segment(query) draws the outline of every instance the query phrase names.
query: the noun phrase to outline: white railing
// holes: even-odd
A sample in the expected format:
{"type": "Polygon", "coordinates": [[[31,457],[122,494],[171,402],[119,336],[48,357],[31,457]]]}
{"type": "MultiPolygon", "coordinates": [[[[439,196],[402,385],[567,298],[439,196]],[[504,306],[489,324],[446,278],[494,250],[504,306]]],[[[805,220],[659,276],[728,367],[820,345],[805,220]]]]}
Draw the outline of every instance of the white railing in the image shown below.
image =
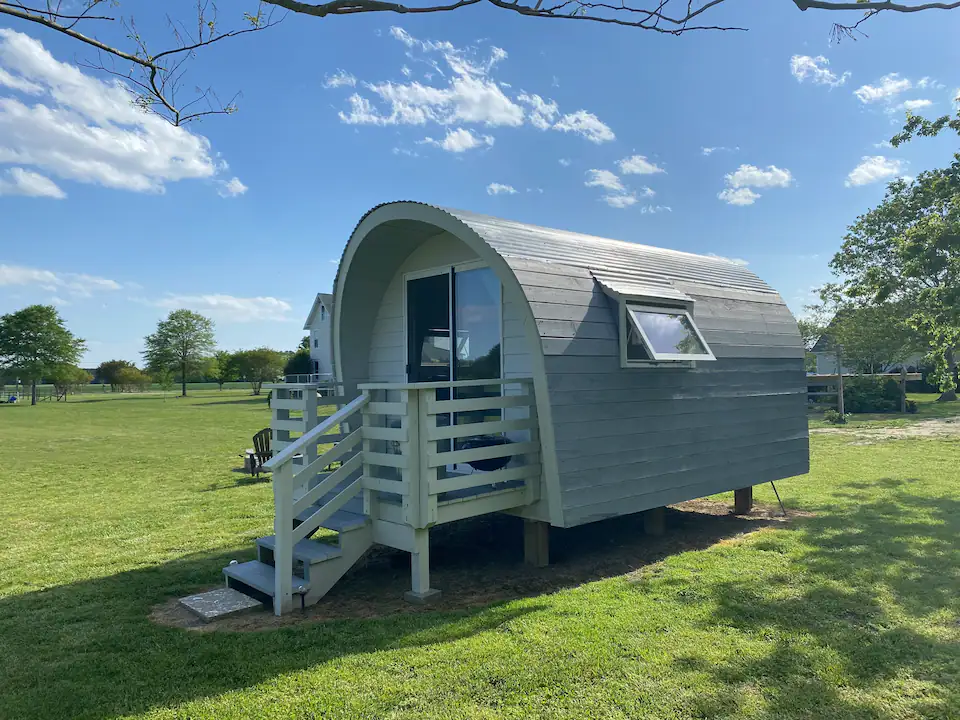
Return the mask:
{"type": "Polygon", "coordinates": [[[274,526],[275,544],[274,548],[275,580],[274,608],[276,614],[289,610],[293,603],[293,546],[317,528],[361,490],[359,479],[354,480],[334,498],[305,518],[295,529],[293,519],[351,476],[360,466],[360,456],[357,451],[362,431],[360,427],[348,434],[331,435],[330,431],[342,428],[350,417],[365,407],[370,399],[368,394],[363,394],[289,444],[264,464],[265,469],[273,471],[273,487],[275,511],[274,526]],[[330,443],[330,438],[343,436],[342,440],[321,455],[317,455],[319,446],[330,443]],[[322,472],[338,460],[342,464],[337,470],[327,473],[322,472]],[[304,459],[298,468],[295,461],[296,457],[304,459]]]}
{"type": "Polygon", "coordinates": [[[369,383],[358,386],[372,397],[363,412],[363,482],[367,512],[376,507],[379,492],[400,496],[404,522],[415,528],[426,528],[443,520],[438,509],[447,504],[512,491],[511,499],[486,503],[491,510],[464,511],[466,516],[509,507],[533,502],[539,497],[540,443],[533,384],[531,379],[499,379],[407,384],[369,383]],[[477,396],[484,389],[496,392],[477,396]]]}
{"type": "Polygon", "coordinates": [[[310,383],[315,384],[332,383],[334,379],[332,373],[310,373],[306,374],[293,374],[284,376],[284,383],[305,384],[310,383]]]}
{"type": "MultiPolygon", "coordinates": [[[[289,438],[264,468],[273,471],[275,583],[274,607],[277,615],[290,609],[293,603],[293,546],[319,528],[362,490],[365,514],[373,521],[388,519],[421,531],[442,522],[530,504],[539,499],[541,471],[539,430],[533,384],[531,379],[490,380],[409,384],[371,383],[358,385],[361,395],[307,429],[298,438],[289,438]],[[337,494],[322,505],[316,504],[335,490],[337,494]],[[318,449],[333,442],[338,443],[321,454],[318,449]],[[349,419],[361,412],[361,422],[349,419]]],[[[293,402],[319,402],[310,386],[304,386],[300,396],[288,399],[291,411],[293,402]]],[[[282,418],[274,418],[274,433],[290,431],[276,429],[289,427],[282,418]]],[[[306,408],[303,416],[317,411],[306,408]]]]}

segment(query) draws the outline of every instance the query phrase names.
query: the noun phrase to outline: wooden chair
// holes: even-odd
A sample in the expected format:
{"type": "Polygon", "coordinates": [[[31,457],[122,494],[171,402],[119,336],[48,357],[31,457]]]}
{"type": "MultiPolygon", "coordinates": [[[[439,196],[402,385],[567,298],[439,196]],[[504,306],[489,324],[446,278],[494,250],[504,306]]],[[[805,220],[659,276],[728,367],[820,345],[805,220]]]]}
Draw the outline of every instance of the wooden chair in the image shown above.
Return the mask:
{"type": "Polygon", "coordinates": [[[251,474],[258,478],[263,469],[263,464],[272,457],[271,440],[271,432],[270,428],[265,428],[253,435],[253,442],[254,448],[247,450],[244,456],[249,465],[251,474]]]}

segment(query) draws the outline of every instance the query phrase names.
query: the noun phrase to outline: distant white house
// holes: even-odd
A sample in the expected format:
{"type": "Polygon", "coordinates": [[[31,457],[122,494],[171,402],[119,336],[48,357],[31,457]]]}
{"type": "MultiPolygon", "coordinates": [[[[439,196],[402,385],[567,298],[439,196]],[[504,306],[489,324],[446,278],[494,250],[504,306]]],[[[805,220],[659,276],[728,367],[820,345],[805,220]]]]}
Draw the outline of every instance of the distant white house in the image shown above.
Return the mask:
{"type": "MultiPolygon", "coordinates": [[[[810,351],[816,358],[816,374],[823,374],[832,375],[837,373],[838,360],[836,350],[829,332],[829,327],[810,351]]],[[[915,353],[906,359],[903,363],[897,362],[876,369],[875,372],[884,373],[896,372],[903,366],[912,372],[919,368],[925,356],[921,353],[915,353]]],[[[858,373],[855,368],[844,365],[841,371],[845,375],[858,373]]]]}
{"type": "Polygon", "coordinates": [[[313,362],[313,374],[323,377],[332,375],[332,325],[333,295],[326,293],[318,293],[304,325],[304,329],[309,331],[310,345],[310,355],[313,362]]]}

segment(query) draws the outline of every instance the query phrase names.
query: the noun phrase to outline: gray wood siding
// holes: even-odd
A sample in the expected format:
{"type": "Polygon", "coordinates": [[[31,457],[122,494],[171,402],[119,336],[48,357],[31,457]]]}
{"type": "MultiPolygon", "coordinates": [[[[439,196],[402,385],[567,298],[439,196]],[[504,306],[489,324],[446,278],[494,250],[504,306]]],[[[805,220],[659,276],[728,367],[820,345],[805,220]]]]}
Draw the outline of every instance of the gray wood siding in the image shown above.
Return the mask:
{"type": "Polygon", "coordinates": [[[803,368],[803,353],[794,319],[776,293],[727,288],[689,281],[676,281],[673,287],[695,299],[693,317],[718,360],[686,368],[620,368],[616,309],[587,268],[553,262],[545,263],[528,258],[508,258],[529,302],[539,332],[547,376],[560,478],[564,524],[570,526],[808,472],[808,442],[805,406],[807,388],[803,368]]]}

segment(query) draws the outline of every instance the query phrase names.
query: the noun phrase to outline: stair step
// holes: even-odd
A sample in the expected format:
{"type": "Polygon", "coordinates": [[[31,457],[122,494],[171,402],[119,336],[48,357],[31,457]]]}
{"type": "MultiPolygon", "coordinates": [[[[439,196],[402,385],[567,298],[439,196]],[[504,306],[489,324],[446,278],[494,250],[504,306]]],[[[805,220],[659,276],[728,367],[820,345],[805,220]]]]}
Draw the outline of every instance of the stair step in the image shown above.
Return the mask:
{"type": "MultiPolygon", "coordinates": [[[[349,500],[341,509],[347,512],[362,515],[363,514],[363,497],[362,493],[359,493],[349,500]]],[[[324,496],[317,502],[317,506],[321,507],[337,496],[337,492],[335,491],[324,496]]]]}
{"type": "MultiPolygon", "coordinates": [[[[236,580],[270,597],[274,596],[275,567],[268,565],[255,560],[234,565],[229,565],[223,569],[224,575],[229,578],[236,580]]],[[[291,581],[293,593],[303,595],[309,590],[309,583],[303,578],[296,576],[292,576],[291,581]]]]}
{"type": "MultiPolygon", "coordinates": [[[[368,518],[365,514],[352,512],[341,509],[336,512],[327,520],[322,523],[321,527],[338,532],[343,532],[362,527],[367,523],[368,518]]],[[[295,517],[296,521],[303,522],[319,509],[317,506],[311,506],[295,517]]]]}
{"type": "MultiPolygon", "coordinates": [[[[304,538],[293,546],[293,558],[306,564],[315,564],[338,557],[342,554],[341,548],[337,546],[304,538]]],[[[275,544],[275,535],[257,539],[256,544],[274,551],[275,544]]]]}

